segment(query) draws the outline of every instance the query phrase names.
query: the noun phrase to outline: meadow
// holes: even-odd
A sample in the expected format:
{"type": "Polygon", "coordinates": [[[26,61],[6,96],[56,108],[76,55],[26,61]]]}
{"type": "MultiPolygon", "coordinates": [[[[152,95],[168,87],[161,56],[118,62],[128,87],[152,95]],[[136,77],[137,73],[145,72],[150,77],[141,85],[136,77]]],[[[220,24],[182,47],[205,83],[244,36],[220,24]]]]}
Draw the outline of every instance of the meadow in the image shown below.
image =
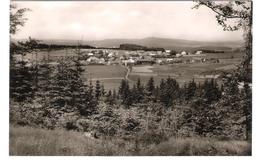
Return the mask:
{"type": "MultiPolygon", "coordinates": [[[[241,61],[243,53],[241,52],[227,52],[223,53],[206,53],[206,58],[215,58],[219,59],[220,63],[193,63],[191,64],[179,63],[164,65],[160,65],[156,64],[154,65],[134,65],[128,77],[131,85],[136,82],[139,77],[142,83],[146,83],[152,76],[154,78],[155,84],[159,84],[161,80],[170,77],[174,78],[181,84],[187,83],[194,78],[196,82],[203,82],[208,77],[205,75],[218,75],[222,73],[220,72],[234,70],[241,61]]],[[[127,72],[127,68],[121,65],[88,65],[84,67],[85,71],[84,74],[85,80],[88,84],[90,79],[94,82],[98,79],[104,85],[105,89],[110,90],[117,90],[120,84],[121,80],[125,78],[127,72]]],[[[68,50],[54,50],[50,52],[50,60],[56,60],[63,56],[75,56],[75,52],[70,49],[68,50]]],[[[38,59],[42,59],[48,52],[43,50],[38,53],[38,59]]],[[[123,50],[118,50],[118,56],[124,55],[127,52],[123,50]]],[[[27,59],[32,59],[32,55],[26,55],[27,59]]]]}
{"type": "Polygon", "coordinates": [[[84,67],[85,71],[83,74],[84,78],[85,76],[86,81],[92,80],[93,84],[95,84],[95,81],[98,80],[102,83],[107,90],[110,90],[117,89],[120,84],[121,80],[124,79],[125,75],[126,75],[127,71],[126,67],[122,67],[121,65],[88,65],[84,67]]]}
{"type": "Polygon", "coordinates": [[[233,155],[251,155],[251,146],[249,142],[245,141],[237,141],[233,140],[229,141],[223,141],[214,139],[202,138],[175,138],[173,137],[166,141],[156,144],[149,145],[144,147],[136,145],[136,142],[126,141],[120,138],[104,139],[95,139],[84,136],[82,132],[78,132],[61,130],[47,130],[38,128],[24,127],[18,127],[10,126],[10,141],[9,154],[16,156],[87,156],[119,156],[126,155],[124,156],[136,155],[169,156],[173,156],[177,155],[181,156],[190,155],[205,155],[209,156],[218,155],[222,156],[233,155]]]}

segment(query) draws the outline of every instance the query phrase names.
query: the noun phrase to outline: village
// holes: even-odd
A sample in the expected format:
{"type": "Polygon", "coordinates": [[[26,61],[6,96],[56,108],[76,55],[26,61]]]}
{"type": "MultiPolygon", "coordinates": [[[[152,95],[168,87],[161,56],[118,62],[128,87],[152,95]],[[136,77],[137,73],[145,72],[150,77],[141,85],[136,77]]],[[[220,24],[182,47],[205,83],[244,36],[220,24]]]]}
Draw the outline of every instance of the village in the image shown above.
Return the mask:
{"type": "Polygon", "coordinates": [[[188,64],[197,63],[219,63],[219,59],[213,58],[206,58],[207,54],[202,52],[204,51],[196,51],[192,53],[190,52],[182,51],[178,53],[172,50],[158,51],[153,51],[137,50],[133,51],[127,50],[128,51],[105,49],[83,49],[82,51],[81,59],[80,59],[82,64],[89,65],[116,65],[121,64],[125,66],[144,65],[151,65],[156,64],[160,65],[180,63],[188,64]]]}

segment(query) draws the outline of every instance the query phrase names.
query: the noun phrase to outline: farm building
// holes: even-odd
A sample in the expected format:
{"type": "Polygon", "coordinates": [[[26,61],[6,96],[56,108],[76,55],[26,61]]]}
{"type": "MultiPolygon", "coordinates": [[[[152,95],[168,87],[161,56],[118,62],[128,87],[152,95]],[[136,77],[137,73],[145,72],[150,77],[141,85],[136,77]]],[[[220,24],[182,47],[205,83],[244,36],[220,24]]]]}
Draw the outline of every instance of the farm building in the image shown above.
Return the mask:
{"type": "Polygon", "coordinates": [[[86,54],[89,56],[93,56],[95,54],[91,53],[86,54]]]}
{"type": "Polygon", "coordinates": [[[186,51],[182,51],[181,54],[183,56],[187,55],[187,52],[186,51]]]}
{"type": "Polygon", "coordinates": [[[93,57],[90,57],[86,60],[89,62],[97,62],[99,59],[97,57],[91,56],[93,57]]]}
{"type": "Polygon", "coordinates": [[[131,58],[127,60],[122,60],[122,63],[126,66],[135,64],[136,61],[131,58]]]}
{"type": "Polygon", "coordinates": [[[202,51],[196,51],[195,54],[198,55],[202,54],[202,51]]]}
{"type": "Polygon", "coordinates": [[[172,51],[170,50],[165,50],[166,53],[170,53],[172,51]]]}
{"type": "Polygon", "coordinates": [[[176,56],[178,58],[184,56],[181,54],[177,53],[176,56]]]}
{"type": "Polygon", "coordinates": [[[109,53],[107,57],[114,57],[114,53],[110,52],[112,53],[109,53]]]}
{"type": "Polygon", "coordinates": [[[156,63],[161,65],[162,63],[163,65],[163,60],[159,59],[158,60],[157,58],[156,63]]]}

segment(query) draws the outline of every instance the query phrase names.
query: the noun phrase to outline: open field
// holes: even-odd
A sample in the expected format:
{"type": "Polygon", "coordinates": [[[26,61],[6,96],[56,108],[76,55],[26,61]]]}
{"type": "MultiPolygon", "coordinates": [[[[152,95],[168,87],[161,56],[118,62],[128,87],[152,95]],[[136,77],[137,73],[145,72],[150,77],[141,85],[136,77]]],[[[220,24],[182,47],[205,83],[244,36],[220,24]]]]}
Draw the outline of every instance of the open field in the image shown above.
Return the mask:
{"type": "Polygon", "coordinates": [[[62,155],[70,156],[77,155],[79,156],[86,155],[92,156],[97,155],[103,156],[108,155],[116,156],[121,155],[173,155],[251,155],[251,146],[249,142],[243,141],[220,141],[212,139],[194,138],[188,138],[184,139],[176,138],[171,138],[167,141],[161,143],[157,145],[150,145],[146,147],[140,147],[137,152],[134,142],[128,142],[118,138],[113,138],[108,140],[102,139],[93,139],[83,136],[84,133],[61,130],[48,130],[25,127],[16,127],[10,126],[10,141],[9,150],[10,155],[20,155],[18,156],[35,155],[55,156],[62,155]]]}
{"type": "Polygon", "coordinates": [[[130,74],[129,78],[134,81],[136,81],[139,76],[143,82],[146,83],[148,79],[152,76],[153,76],[156,84],[159,84],[160,80],[163,78],[171,77],[176,79],[180,84],[190,81],[193,77],[196,81],[200,82],[204,81],[206,77],[208,76],[203,74],[208,73],[206,74],[211,75],[212,71],[221,70],[223,70],[222,71],[235,69],[236,67],[235,65],[239,63],[239,61],[230,60],[234,62],[230,63],[227,59],[225,63],[207,63],[185,64],[182,63],[178,64],[167,65],[139,66],[135,66],[130,74]]]}
{"type": "MultiPolygon", "coordinates": [[[[210,75],[218,75],[222,71],[226,71],[236,69],[238,64],[240,63],[243,55],[241,52],[234,53],[230,52],[224,53],[207,53],[205,58],[215,58],[219,59],[220,63],[194,63],[190,64],[180,63],[161,65],[156,64],[154,65],[138,65],[133,66],[132,70],[128,77],[131,80],[130,85],[134,82],[136,82],[139,77],[143,83],[146,83],[150,77],[154,77],[155,83],[159,84],[161,79],[164,78],[170,77],[174,78],[181,84],[188,82],[194,78],[196,82],[203,82],[206,78],[210,78],[210,75]]],[[[122,79],[124,79],[127,73],[127,68],[121,65],[86,65],[85,68],[85,73],[83,74],[87,82],[92,79],[94,85],[95,80],[100,80],[104,85],[107,90],[118,89],[120,83],[122,79]]],[[[54,50],[49,53],[52,60],[56,60],[63,56],[76,56],[72,49],[67,50],[54,50]]],[[[38,53],[38,59],[42,59],[44,55],[47,56],[47,51],[42,51],[38,53]]],[[[124,50],[118,50],[118,57],[124,55],[128,52],[124,50]]],[[[32,58],[29,54],[26,58],[32,58]]],[[[89,50],[82,50],[83,52],[87,52],[89,50]]],[[[185,58],[189,60],[189,57],[185,58]]]]}
{"type": "Polygon", "coordinates": [[[120,65],[89,65],[84,67],[86,71],[83,74],[86,79],[87,80],[91,79],[94,85],[96,80],[100,80],[101,83],[105,85],[103,86],[108,90],[118,89],[119,86],[122,79],[124,79],[125,76],[127,72],[127,68],[120,65]]]}

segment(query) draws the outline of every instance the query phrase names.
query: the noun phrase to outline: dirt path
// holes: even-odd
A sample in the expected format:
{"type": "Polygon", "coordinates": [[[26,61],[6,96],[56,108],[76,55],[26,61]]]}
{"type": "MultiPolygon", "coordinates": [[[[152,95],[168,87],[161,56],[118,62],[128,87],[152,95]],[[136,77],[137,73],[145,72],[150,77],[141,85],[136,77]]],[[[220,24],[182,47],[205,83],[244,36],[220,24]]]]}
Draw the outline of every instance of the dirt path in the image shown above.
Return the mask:
{"type": "Polygon", "coordinates": [[[123,65],[121,66],[127,69],[127,72],[124,78],[128,81],[131,82],[132,82],[134,81],[128,78],[128,77],[130,73],[131,72],[129,67],[127,66],[123,66],[123,65]]]}

